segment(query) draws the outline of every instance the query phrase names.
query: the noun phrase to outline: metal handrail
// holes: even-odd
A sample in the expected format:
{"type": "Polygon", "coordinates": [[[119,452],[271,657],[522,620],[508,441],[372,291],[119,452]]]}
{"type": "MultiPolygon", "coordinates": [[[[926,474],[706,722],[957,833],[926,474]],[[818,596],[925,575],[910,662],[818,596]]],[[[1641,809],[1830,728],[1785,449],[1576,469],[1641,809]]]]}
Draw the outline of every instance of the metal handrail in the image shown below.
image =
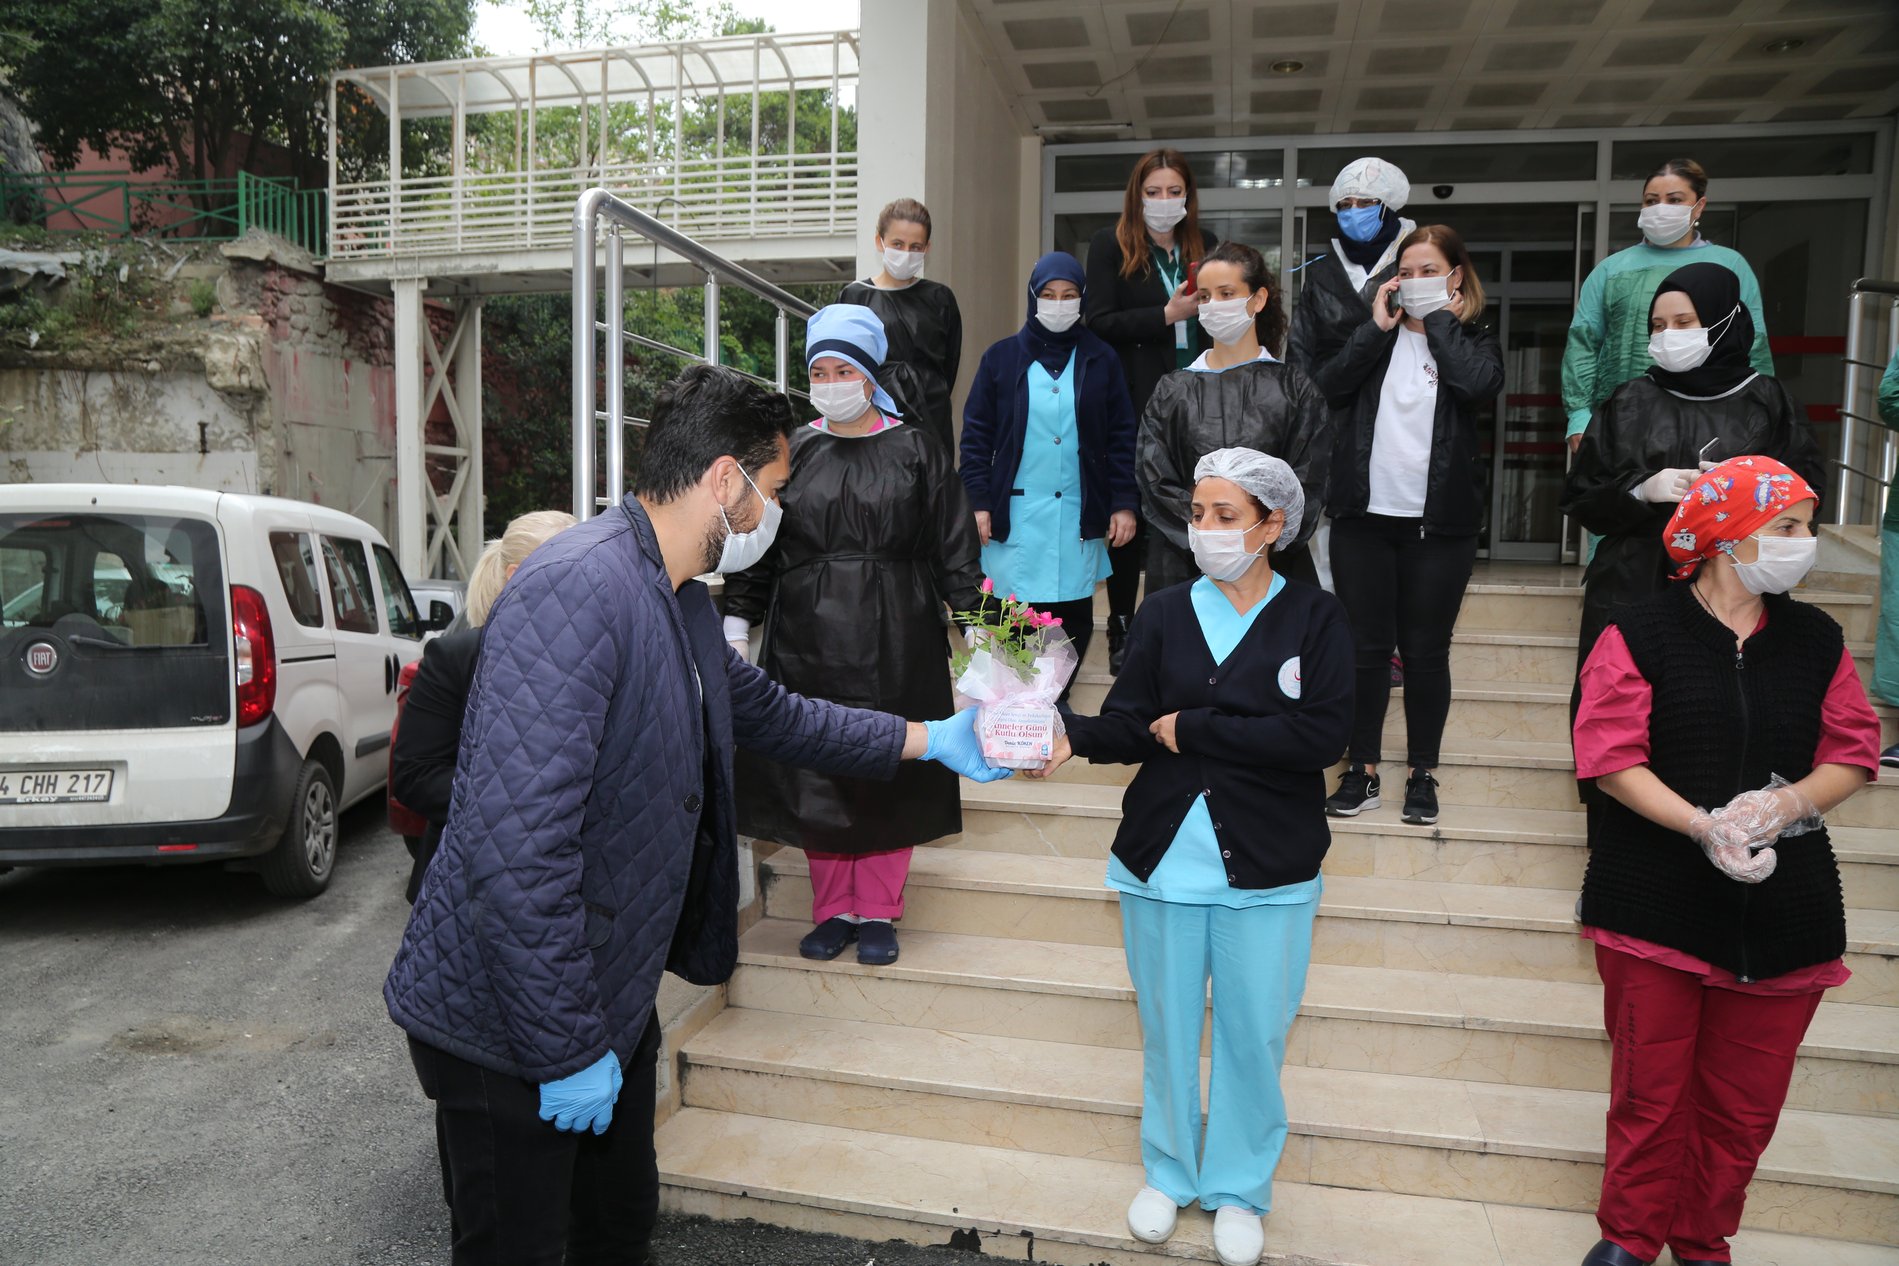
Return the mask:
{"type": "Polygon", "coordinates": [[[583,193],[576,202],[572,221],[573,281],[573,514],[587,520],[603,505],[614,504],[625,491],[624,428],[628,422],[623,405],[625,349],[629,342],[715,365],[719,363],[719,289],[724,281],[770,302],[776,310],[774,387],[782,393],[788,390],[791,316],[808,318],[817,308],[598,186],[583,193]],[[625,331],[624,234],[628,229],[703,271],[705,277],[704,350],[701,356],[625,331]],[[605,421],[607,499],[596,494],[595,425],[605,421]],[[597,366],[596,335],[606,333],[605,408],[597,407],[595,378],[597,366]],[[601,221],[606,220],[605,320],[599,314],[601,289],[596,273],[601,221]]]}
{"type": "MultiPolygon", "coordinates": [[[[1880,446],[1883,478],[1875,478],[1852,464],[1858,438],[1855,422],[1867,420],[1854,410],[1859,401],[1862,371],[1876,366],[1865,354],[1867,330],[1861,299],[1870,296],[1885,296],[1899,302],[1899,280],[1859,278],[1849,290],[1846,344],[1843,360],[1844,375],[1838,456],[1832,460],[1839,472],[1833,515],[1834,523],[1844,525],[1852,512],[1853,478],[1856,474],[1868,479],[1871,484],[1891,486],[1895,461],[1895,436],[1889,431],[1880,446]]],[[[1899,322],[1895,322],[1887,340],[1899,344],[1899,322]]]]}

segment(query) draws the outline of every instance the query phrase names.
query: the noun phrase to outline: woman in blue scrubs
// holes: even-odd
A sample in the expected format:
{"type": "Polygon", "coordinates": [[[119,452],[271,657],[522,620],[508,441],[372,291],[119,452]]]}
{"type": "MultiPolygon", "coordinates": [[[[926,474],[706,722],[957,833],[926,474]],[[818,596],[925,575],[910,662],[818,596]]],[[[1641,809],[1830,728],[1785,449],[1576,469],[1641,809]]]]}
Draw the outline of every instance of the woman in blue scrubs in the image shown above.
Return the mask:
{"type": "Polygon", "coordinates": [[[1289,1129],[1279,1078],[1287,1034],[1302,997],[1329,836],[1323,776],[1350,736],[1355,645],[1340,603],[1316,585],[1290,585],[1272,566],[1273,543],[1296,536],[1306,508],[1300,482],[1286,462],[1250,449],[1230,448],[1201,457],[1194,471],[1189,537],[1200,580],[1150,594],[1131,628],[1128,659],[1097,717],[1071,716],[1049,772],[1069,755],[1142,766],[1126,792],[1106,883],[1120,893],[1125,951],[1142,1025],[1144,1068],[1141,1137],[1146,1184],[1128,1208],[1129,1231],[1142,1242],[1160,1243],[1172,1235],[1178,1209],[1194,1201],[1215,1215],[1215,1250],[1225,1266],[1252,1266],[1264,1249],[1263,1217],[1271,1208],[1271,1180],[1289,1129]],[[1202,1120],[1199,1075],[1208,978],[1212,981],[1212,1061],[1206,1117],[1202,1120]]]}
{"type": "Polygon", "coordinates": [[[1085,280],[1081,263],[1065,252],[1051,252],[1038,259],[1029,282],[1027,319],[1021,330],[986,349],[972,382],[965,408],[960,470],[983,543],[982,566],[999,593],[1010,594],[1060,618],[1080,657],[1085,656],[1093,625],[1093,600],[1097,584],[1112,574],[1108,551],[1134,538],[1139,494],[1134,475],[1135,417],[1121,363],[1113,349],[1079,323],[1085,280]]]}

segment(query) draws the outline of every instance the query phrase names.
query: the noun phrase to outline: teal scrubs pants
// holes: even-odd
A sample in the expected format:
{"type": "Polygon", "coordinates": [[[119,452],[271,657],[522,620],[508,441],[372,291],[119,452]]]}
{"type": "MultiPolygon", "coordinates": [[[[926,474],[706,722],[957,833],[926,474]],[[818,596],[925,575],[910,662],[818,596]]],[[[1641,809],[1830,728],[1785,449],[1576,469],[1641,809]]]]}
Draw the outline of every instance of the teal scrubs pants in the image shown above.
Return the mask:
{"type": "Polygon", "coordinates": [[[1124,892],[1120,896],[1127,963],[1136,993],[1142,1031],[1144,1063],[1141,1139],[1146,1182],[1184,1206],[1196,1200],[1209,1212],[1229,1204],[1263,1214],[1271,1209],[1271,1178],[1287,1140],[1288,1120],[1279,1080],[1288,1031],[1299,1008],[1307,976],[1318,897],[1296,904],[1265,904],[1246,907],[1165,902],[1124,892]],[[1212,983],[1212,1058],[1204,1122],[1200,1089],[1201,1049],[1209,978],[1212,983]]]}

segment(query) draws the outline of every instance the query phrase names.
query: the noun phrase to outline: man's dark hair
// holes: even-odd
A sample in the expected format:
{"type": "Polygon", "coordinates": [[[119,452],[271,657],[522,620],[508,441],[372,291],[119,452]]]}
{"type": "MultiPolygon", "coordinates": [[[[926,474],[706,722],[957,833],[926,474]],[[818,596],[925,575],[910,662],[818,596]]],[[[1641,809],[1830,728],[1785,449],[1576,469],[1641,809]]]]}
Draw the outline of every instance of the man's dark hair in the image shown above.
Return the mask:
{"type": "Polygon", "coordinates": [[[789,438],[793,423],[787,399],[728,368],[695,364],[659,392],[650,424],[644,436],[633,491],[640,497],[659,504],[669,503],[693,487],[720,456],[734,456],[749,475],[779,457],[781,441],[789,438]]]}

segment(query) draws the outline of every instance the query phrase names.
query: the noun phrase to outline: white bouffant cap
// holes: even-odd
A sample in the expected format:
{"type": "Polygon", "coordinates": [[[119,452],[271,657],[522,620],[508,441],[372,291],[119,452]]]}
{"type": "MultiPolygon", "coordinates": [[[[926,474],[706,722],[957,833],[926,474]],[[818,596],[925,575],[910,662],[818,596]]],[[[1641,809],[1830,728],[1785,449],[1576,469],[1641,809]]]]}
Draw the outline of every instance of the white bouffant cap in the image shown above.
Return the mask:
{"type": "Polygon", "coordinates": [[[1302,486],[1290,466],[1281,459],[1247,448],[1226,448],[1209,453],[1198,460],[1194,473],[1195,483],[1212,476],[1229,480],[1259,500],[1268,511],[1283,510],[1285,515],[1285,526],[1275,545],[1275,550],[1284,549],[1297,539],[1302,520],[1305,499],[1302,486]]]}
{"type": "Polygon", "coordinates": [[[1394,164],[1376,157],[1362,157],[1346,165],[1337,176],[1331,188],[1331,204],[1334,208],[1345,197],[1361,197],[1377,199],[1394,211],[1402,209],[1408,201],[1410,184],[1404,172],[1394,164]]]}

